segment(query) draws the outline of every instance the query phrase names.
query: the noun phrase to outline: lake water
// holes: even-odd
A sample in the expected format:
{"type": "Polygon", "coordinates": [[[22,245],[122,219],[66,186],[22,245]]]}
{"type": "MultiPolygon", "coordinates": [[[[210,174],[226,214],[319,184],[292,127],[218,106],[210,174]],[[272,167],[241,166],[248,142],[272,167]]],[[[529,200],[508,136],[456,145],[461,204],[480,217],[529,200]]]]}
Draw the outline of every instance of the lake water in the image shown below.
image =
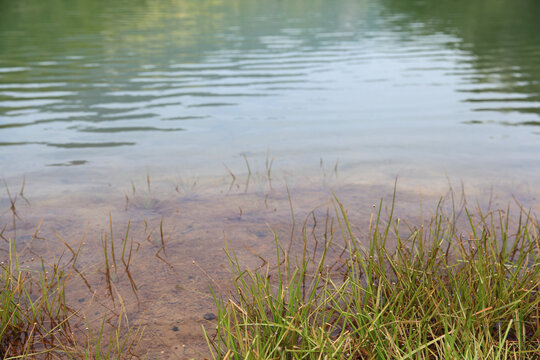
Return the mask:
{"type": "MultiPolygon", "coordinates": [[[[189,297],[206,291],[208,285],[189,259],[199,256],[202,266],[212,266],[221,253],[225,229],[255,249],[267,223],[285,228],[290,226],[289,204],[284,185],[291,189],[295,203],[304,213],[326,201],[319,189],[339,189],[360,214],[368,214],[375,199],[391,194],[396,175],[410,205],[416,203],[415,193],[438,197],[452,185],[463,183],[467,193],[487,202],[493,188],[499,205],[504,206],[513,196],[533,207],[540,190],[540,4],[537,0],[467,1],[349,0],[250,0],[74,1],[0,0],[0,173],[14,196],[24,181],[27,203],[18,196],[19,238],[28,240],[42,218],[44,231],[54,238],[54,231],[76,236],[90,220],[97,238],[107,228],[110,210],[121,232],[129,219],[146,220],[139,233],[149,234],[165,218],[168,231],[182,236],[175,248],[171,240],[172,265],[182,269],[182,280],[194,285],[189,297]]],[[[179,351],[178,334],[171,334],[166,304],[177,304],[179,293],[174,300],[155,301],[147,310],[159,324],[147,324],[164,343],[154,346],[179,351]]],[[[202,320],[185,315],[209,310],[211,297],[178,315],[187,338],[202,320]]],[[[139,279],[151,288],[156,276],[164,276],[161,286],[179,281],[177,272],[140,272],[139,279]]],[[[4,188],[0,194],[1,221],[11,227],[10,198],[4,188]]],[[[43,246],[42,252],[54,254],[56,250],[43,246]]]]}
{"type": "Polygon", "coordinates": [[[128,1],[3,1],[0,13],[0,150],[1,176],[12,180],[26,176],[28,185],[49,185],[48,194],[60,183],[95,183],[97,174],[123,184],[147,171],[160,176],[201,176],[226,174],[223,163],[234,171],[245,171],[243,153],[252,161],[263,163],[267,153],[276,158],[276,167],[297,171],[318,167],[320,158],[368,182],[400,178],[430,179],[449,176],[455,181],[497,183],[503,180],[517,186],[535,186],[540,169],[540,23],[536,20],[540,10],[538,1],[511,1],[447,2],[374,0],[354,1],[128,1]]]}

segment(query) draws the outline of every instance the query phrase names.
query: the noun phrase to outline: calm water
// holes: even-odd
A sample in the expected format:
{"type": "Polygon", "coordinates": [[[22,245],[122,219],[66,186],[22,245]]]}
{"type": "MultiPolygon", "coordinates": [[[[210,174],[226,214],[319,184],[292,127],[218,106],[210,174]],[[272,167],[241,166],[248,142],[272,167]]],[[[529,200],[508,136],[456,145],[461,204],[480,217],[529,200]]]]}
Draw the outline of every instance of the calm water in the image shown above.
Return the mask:
{"type": "MultiPolygon", "coordinates": [[[[338,183],[355,225],[368,221],[374,200],[391,195],[394,178],[400,176],[400,185],[412,191],[398,213],[417,214],[419,192],[437,197],[452,183],[464,182],[467,191],[488,202],[492,184],[501,195],[495,206],[505,207],[512,194],[529,205],[535,205],[540,177],[540,6],[539,0],[414,1],[404,0],[115,0],[0,0],[0,177],[5,178],[14,197],[25,176],[27,203],[18,196],[17,217],[12,216],[5,186],[0,186],[0,228],[12,234],[12,220],[17,222],[17,240],[47,259],[66,251],[55,235],[59,234],[76,249],[86,223],[91,222],[79,261],[93,287],[106,299],[102,273],[101,240],[108,229],[111,212],[117,239],[123,239],[128,221],[137,246],[132,267],[146,319],[144,347],[159,358],[204,357],[206,346],[200,332],[204,312],[215,311],[209,287],[215,285],[200,269],[204,268],[222,284],[229,277],[222,249],[224,233],[239,250],[239,258],[256,268],[261,262],[251,253],[273,256],[273,239],[266,224],[277,227],[280,239],[289,239],[292,224],[287,193],[277,188],[285,182],[303,189],[292,191],[298,231],[308,213],[324,222],[327,195],[311,184],[338,183]],[[168,267],[154,255],[161,245],[159,234],[165,232],[168,267]],[[269,185],[266,162],[273,158],[273,189],[269,185]],[[191,197],[206,180],[210,192],[191,197]],[[33,236],[42,218],[41,237],[33,236]],[[246,180],[248,159],[253,175],[246,180]],[[237,175],[233,179],[223,165],[237,175]]],[[[93,297],[82,283],[69,289],[74,305],[93,315],[93,297]]],[[[125,297],[129,314],[137,320],[141,314],[126,277],[115,284],[125,297]]],[[[108,309],[96,310],[97,327],[108,309]]]]}
{"type": "Polygon", "coordinates": [[[540,166],[540,21],[540,4],[537,0],[467,1],[342,0],[252,1],[169,0],[157,1],[25,1],[0,0],[0,152],[1,176],[16,179],[24,175],[33,182],[89,182],[98,173],[122,182],[149,169],[154,173],[224,174],[223,162],[236,171],[244,169],[242,154],[262,163],[268,151],[284,168],[317,167],[321,158],[338,164],[353,177],[392,179],[396,175],[421,179],[451,176],[458,180],[496,182],[503,177],[513,183],[537,183],[540,166]]]}

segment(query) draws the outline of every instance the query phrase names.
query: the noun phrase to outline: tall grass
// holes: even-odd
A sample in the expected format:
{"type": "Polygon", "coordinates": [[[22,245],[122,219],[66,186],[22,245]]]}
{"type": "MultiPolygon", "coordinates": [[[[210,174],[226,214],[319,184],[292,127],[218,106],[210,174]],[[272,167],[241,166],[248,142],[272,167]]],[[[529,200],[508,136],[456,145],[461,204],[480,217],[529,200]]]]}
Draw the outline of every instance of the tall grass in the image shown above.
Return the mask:
{"type": "Polygon", "coordinates": [[[509,214],[503,212],[467,214],[468,228],[458,232],[453,216],[445,217],[439,207],[430,222],[413,227],[394,217],[392,210],[384,222],[381,209],[370,221],[368,241],[356,238],[346,212],[341,203],[335,200],[336,221],[328,220],[324,248],[316,258],[308,255],[307,235],[304,234],[304,250],[299,256],[291,256],[276,237],[276,269],[254,270],[244,269],[232,251],[227,250],[233,275],[234,293],[231,299],[215,297],[218,310],[218,325],[214,336],[205,334],[214,359],[534,359],[540,359],[540,254],[539,225],[529,214],[522,212],[515,227],[511,230],[509,214]],[[329,250],[341,247],[341,257],[331,256],[329,250]]]}

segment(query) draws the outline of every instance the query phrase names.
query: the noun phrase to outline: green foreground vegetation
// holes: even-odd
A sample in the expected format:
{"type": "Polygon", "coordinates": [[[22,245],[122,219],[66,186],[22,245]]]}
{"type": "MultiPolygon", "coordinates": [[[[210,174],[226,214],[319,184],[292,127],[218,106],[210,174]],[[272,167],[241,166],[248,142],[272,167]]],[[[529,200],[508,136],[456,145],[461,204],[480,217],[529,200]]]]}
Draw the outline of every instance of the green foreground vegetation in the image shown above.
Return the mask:
{"type": "Polygon", "coordinates": [[[438,211],[428,226],[408,227],[404,237],[398,219],[391,218],[383,225],[380,211],[370,226],[368,248],[364,249],[353,234],[352,226],[342,205],[336,201],[337,224],[334,232],[332,222],[327,229],[323,254],[316,260],[307,255],[305,238],[304,252],[293,259],[277,241],[277,276],[268,267],[266,271],[244,270],[232,252],[228,253],[234,274],[235,294],[233,299],[216,299],[219,311],[216,337],[206,336],[216,359],[540,359],[540,298],[538,294],[540,277],[538,223],[523,212],[515,232],[511,233],[508,217],[501,212],[485,214],[467,215],[471,231],[466,237],[456,231],[455,223],[438,211]],[[341,233],[339,243],[343,244],[342,254],[337,262],[329,261],[328,249],[338,243],[335,233],[341,233]],[[395,250],[388,250],[392,241],[396,244],[395,250]]]}
{"type": "MultiPolygon", "coordinates": [[[[382,205],[370,221],[369,242],[357,238],[342,204],[335,200],[335,218],[326,217],[323,243],[309,244],[306,230],[298,253],[290,252],[276,239],[275,265],[252,270],[244,269],[232,250],[227,251],[233,273],[234,293],[229,297],[215,296],[218,312],[217,329],[204,329],[213,359],[540,359],[540,262],[539,223],[528,213],[522,212],[514,227],[507,212],[467,213],[469,228],[466,233],[458,232],[454,217],[446,218],[439,209],[428,223],[414,227],[393,216],[393,207],[383,222],[382,205]]],[[[105,317],[100,329],[86,328],[81,335],[71,324],[85,318],[66,304],[65,295],[68,279],[78,271],[74,265],[78,252],[73,251],[73,258],[62,265],[42,262],[41,269],[30,270],[21,265],[12,242],[3,236],[9,246],[9,258],[1,264],[0,287],[0,357],[6,359],[29,358],[120,359],[139,357],[137,346],[143,329],[129,326],[123,312],[114,320],[117,330],[104,332],[105,317]]]]}
{"type": "Polygon", "coordinates": [[[138,327],[129,327],[123,306],[117,316],[105,316],[99,328],[94,330],[87,324],[84,334],[72,327],[74,323],[80,324],[86,321],[84,316],[68,306],[66,299],[69,278],[77,272],[75,265],[77,254],[70,260],[61,265],[56,260],[51,264],[41,259],[41,269],[33,270],[21,265],[13,242],[0,233],[0,237],[7,241],[9,252],[8,260],[1,263],[0,286],[0,358],[5,359],[128,359],[134,357],[134,350],[140,338],[142,329],[138,327]],[[106,322],[114,325],[114,330],[110,331],[105,329],[106,322]]]}

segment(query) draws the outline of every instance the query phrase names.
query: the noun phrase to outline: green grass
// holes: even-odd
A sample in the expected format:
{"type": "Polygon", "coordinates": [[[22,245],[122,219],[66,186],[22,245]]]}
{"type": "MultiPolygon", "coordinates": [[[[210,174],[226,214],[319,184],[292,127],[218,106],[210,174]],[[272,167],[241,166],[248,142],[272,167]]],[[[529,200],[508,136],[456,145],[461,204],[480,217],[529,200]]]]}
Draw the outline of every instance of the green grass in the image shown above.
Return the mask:
{"type": "Polygon", "coordinates": [[[447,219],[439,208],[429,223],[412,227],[393,217],[393,206],[385,222],[380,211],[370,221],[368,239],[357,239],[342,203],[335,199],[336,221],[327,220],[324,250],[316,258],[308,255],[309,242],[304,234],[304,251],[296,256],[289,254],[276,238],[276,269],[254,270],[244,269],[232,251],[227,250],[233,274],[234,293],[231,299],[215,297],[218,310],[218,323],[215,335],[205,334],[214,359],[533,359],[540,359],[540,302],[539,225],[529,214],[522,212],[516,227],[510,226],[509,216],[502,212],[467,214],[468,228],[458,233],[453,216],[447,219]]]}
{"type": "MultiPolygon", "coordinates": [[[[382,202],[378,214],[373,214],[366,237],[360,238],[341,203],[336,198],[334,219],[327,216],[322,233],[325,240],[310,244],[307,232],[303,231],[301,246],[282,245],[275,234],[276,254],[271,266],[255,270],[244,269],[232,250],[227,252],[233,274],[233,297],[215,297],[218,310],[217,334],[205,334],[213,359],[540,359],[540,256],[539,223],[528,213],[522,211],[513,227],[507,211],[466,213],[465,222],[457,226],[454,213],[446,218],[439,207],[431,220],[412,226],[393,216],[393,206],[386,217],[382,215],[382,202]]],[[[0,359],[126,359],[137,357],[142,328],[130,326],[123,300],[113,284],[119,276],[129,280],[136,298],[137,289],[129,271],[132,245],[128,246],[128,233],[115,247],[111,221],[111,236],[102,238],[103,252],[102,272],[114,307],[119,309],[114,318],[104,317],[100,324],[92,325],[79,313],[66,304],[66,289],[74,278],[87,281],[75,265],[80,253],[66,244],[72,259],[60,258],[51,263],[42,260],[31,268],[21,263],[12,240],[0,233],[0,238],[7,242],[7,258],[0,266],[0,359]]]]}
{"type": "Polygon", "coordinates": [[[135,357],[135,350],[142,334],[142,327],[129,326],[122,298],[118,299],[120,308],[116,316],[106,315],[96,330],[85,319],[84,314],[77,313],[66,304],[66,291],[70,277],[76,273],[75,263],[79,253],[75,252],[70,261],[60,261],[49,264],[41,260],[39,269],[32,269],[22,266],[12,240],[1,236],[8,243],[8,259],[0,264],[0,359],[82,359],[86,360],[117,359],[129,359],[135,357]],[[72,323],[79,323],[86,321],[86,332],[72,327],[72,323]]]}
{"type": "Polygon", "coordinates": [[[71,332],[69,320],[73,313],[65,304],[65,290],[66,274],[56,263],[46,269],[45,263],[41,263],[41,271],[24,270],[20,265],[15,247],[10,240],[8,244],[9,252],[7,262],[1,264],[0,285],[0,357],[8,359],[31,357],[39,355],[44,355],[55,349],[59,341],[65,340],[71,332]]]}

